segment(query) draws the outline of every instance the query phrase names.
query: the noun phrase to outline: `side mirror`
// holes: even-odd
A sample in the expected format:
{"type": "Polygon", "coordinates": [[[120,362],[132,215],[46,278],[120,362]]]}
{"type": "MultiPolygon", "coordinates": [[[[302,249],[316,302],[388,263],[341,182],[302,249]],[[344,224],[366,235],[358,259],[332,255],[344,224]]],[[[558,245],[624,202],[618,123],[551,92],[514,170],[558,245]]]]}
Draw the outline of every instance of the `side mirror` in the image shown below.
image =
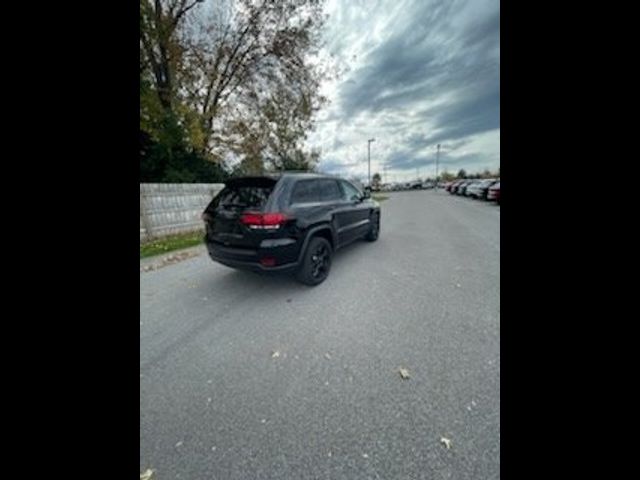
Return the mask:
{"type": "Polygon", "coordinates": [[[365,189],[363,193],[363,199],[367,199],[371,198],[371,194],[369,189],[365,189]]]}

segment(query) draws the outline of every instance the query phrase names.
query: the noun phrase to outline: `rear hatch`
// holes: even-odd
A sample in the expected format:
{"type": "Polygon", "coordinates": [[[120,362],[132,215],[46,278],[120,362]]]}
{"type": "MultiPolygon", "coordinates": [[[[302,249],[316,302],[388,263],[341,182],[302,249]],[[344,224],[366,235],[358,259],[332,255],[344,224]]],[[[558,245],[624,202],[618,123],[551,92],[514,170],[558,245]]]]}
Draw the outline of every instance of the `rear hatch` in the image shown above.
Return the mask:
{"type": "Polygon", "coordinates": [[[263,232],[248,228],[241,220],[242,215],[248,212],[264,212],[277,180],[269,177],[243,177],[226,182],[225,187],[212,201],[205,210],[205,220],[208,240],[222,245],[240,248],[257,248],[265,236],[263,232]]]}

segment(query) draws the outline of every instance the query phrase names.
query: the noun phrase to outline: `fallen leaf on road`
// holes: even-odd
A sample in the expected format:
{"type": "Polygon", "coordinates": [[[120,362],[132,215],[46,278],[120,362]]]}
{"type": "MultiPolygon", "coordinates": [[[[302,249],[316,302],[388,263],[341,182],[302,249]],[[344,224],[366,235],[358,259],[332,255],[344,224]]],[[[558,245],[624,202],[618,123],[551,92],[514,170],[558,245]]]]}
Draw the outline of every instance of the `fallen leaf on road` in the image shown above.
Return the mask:
{"type": "Polygon", "coordinates": [[[272,358],[276,358],[280,356],[280,352],[278,351],[273,351],[271,355],[272,358]]]}
{"type": "Polygon", "coordinates": [[[176,443],[175,446],[177,448],[181,446],[182,446],[183,442],[184,441],[180,441],[176,443]]]}
{"type": "Polygon", "coordinates": [[[462,286],[460,284],[456,284],[456,287],[459,288],[462,286]]]}
{"type": "Polygon", "coordinates": [[[140,475],[140,480],[151,480],[153,473],[154,473],[153,470],[149,469],[146,470],[146,471],[141,474],[140,475]]]}
{"type": "Polygon", "coordinates": [[[399,371],[400,376],[404,379],[409,379],[410,377],[409,372],[408,370],[404,368],[400,368],[399,371]]]}
{"type": "Polygon", "coordinates": [[[367,455],[366,453],[361,456],[366,459],[368,458],[368,453],[367,455]]]}
{"type": "Polygon", "coordinates": [[[325,355],[324,355],[326,359],[331,359],[331,355],[329,353],[325,353],[325,355]]]}
{"type": "Polygon", "coordinates": [[[440,440],[440,442],[444,444],[447,449],[450,449],[451,447],[451,440],[443,437],[440,440]]]}

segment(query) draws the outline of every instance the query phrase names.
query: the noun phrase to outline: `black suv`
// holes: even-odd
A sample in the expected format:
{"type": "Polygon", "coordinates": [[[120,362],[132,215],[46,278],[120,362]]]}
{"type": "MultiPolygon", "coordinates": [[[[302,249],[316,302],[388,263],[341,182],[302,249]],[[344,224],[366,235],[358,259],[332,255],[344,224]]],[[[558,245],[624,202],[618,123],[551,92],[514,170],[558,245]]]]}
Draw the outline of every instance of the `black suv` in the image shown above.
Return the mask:
{"type": "Polygon", "coordinates": [[[324,175],[307,173],[285,173],[279,176],[241,177],[227,181],[223,190],[213,199],[202,215],[206,228],[205,240],[210,257],[215,261],[230,267],[261,272],[294,272],[299,281],[308,285],[317,285],[328,277],[333,252],[338,248],[363,237],[374,242],[378,237],[380,226],[380,207],[370,196],[346,180],[324,175]]]}

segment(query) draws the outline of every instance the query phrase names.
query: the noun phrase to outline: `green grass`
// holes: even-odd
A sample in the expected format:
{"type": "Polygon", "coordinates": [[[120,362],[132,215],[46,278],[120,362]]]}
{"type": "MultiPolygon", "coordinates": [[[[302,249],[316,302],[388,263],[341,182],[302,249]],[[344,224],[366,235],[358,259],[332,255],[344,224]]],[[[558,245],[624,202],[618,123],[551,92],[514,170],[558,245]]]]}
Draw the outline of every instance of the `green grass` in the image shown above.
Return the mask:
{"type": "Polygon", "coordinates": [[[389,198],[388,196],[380,195],[373,195],[372,198],[377,201],[380,202],[387,200],[389,198]]]}
{"type": "Polygon", "coordinates": [[[150,242],[140,244],[140,258],[144,258],[194,246],[203,243],[204,232],[199,231],[190,233],[169,236],[150,242]]]}

